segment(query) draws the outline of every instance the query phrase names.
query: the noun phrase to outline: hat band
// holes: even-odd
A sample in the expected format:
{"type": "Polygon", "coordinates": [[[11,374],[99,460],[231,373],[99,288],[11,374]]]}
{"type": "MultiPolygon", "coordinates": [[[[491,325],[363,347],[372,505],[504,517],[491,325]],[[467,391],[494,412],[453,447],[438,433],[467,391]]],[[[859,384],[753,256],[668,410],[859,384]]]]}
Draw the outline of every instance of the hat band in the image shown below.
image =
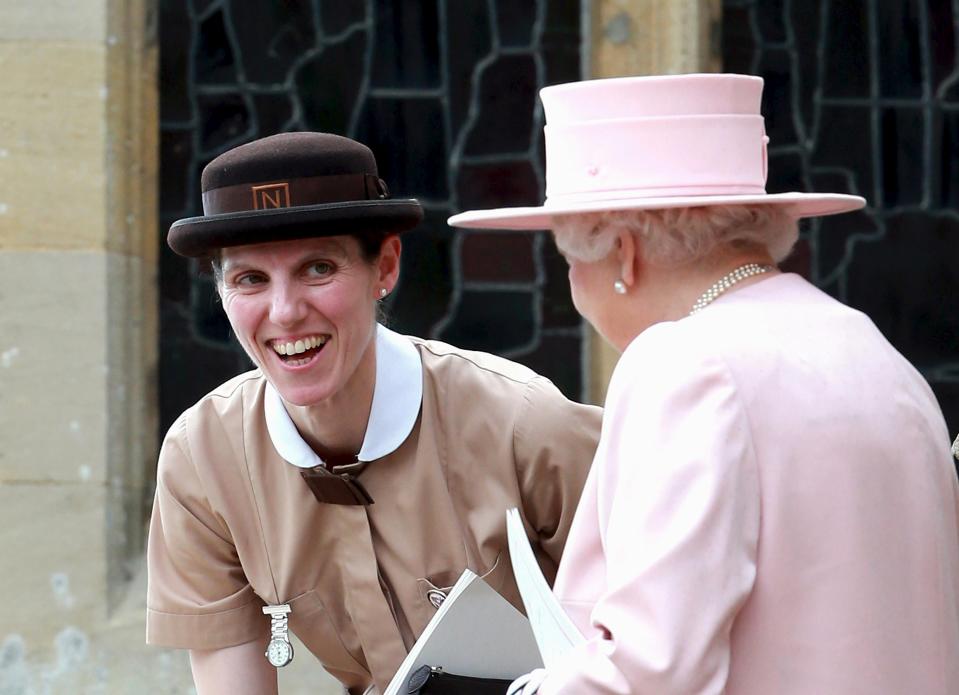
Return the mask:
{"type": "Polygon", "coordinates": [[[386,184],[377,176],[370,174],[340,174],[234,185],[208,190],[202,194],[202,200],[204,215],[209,215],[307,206],[330,203],[384,199],[390,196],[386,184]]]}
{"type": "Polygon", "coordinates": [[[633,190],[645,196],[686,195],[688,191],[697,191],[703,195],[764,192],[767,167],[766,137],[761,116],[716,114],[706,115],[622,119],[551,125],[545,127],[547,178],[546,194],[549,199],[586,199],[618,196],[633,190]]]}

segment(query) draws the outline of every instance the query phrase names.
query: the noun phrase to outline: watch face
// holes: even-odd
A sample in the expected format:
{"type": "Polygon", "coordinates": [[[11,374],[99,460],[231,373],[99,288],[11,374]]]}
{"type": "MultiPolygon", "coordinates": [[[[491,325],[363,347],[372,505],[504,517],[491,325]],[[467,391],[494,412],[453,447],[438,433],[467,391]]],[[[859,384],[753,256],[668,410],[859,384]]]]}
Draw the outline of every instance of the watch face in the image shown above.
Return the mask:
{"type": "Polygon", "coordinates": [[[288,664],[293,658],[293,652],[292,645],[287,641],[280,639],[272,639],[269,644],[266,652],[266,656],[270,663],[276,667],[282,667],[288,664]]]}

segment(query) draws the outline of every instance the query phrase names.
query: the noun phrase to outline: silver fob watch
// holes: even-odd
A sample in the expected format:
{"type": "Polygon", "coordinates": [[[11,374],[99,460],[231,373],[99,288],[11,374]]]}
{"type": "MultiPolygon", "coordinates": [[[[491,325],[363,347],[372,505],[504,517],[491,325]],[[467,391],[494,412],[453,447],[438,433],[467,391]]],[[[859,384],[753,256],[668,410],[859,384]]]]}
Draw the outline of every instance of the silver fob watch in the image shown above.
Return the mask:
{"type": "Polygon", "coordinates": [[[265,654],[270,664],[277,668],[285,666],[293,660],[293,648],[288,635],[288,614],[292,611],[287,603],[282,605],[271,605],[262,607],[263,613],[271,616],[271,638],[265,654]]]}

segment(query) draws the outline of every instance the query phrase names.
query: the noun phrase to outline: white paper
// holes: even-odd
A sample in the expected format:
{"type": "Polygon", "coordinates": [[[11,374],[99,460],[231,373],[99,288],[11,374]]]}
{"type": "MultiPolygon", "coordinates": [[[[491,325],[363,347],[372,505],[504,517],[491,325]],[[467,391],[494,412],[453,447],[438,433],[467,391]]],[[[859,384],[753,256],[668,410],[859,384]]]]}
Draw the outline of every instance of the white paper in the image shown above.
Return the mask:
{"type": "Polygon", "coordinates": [[[560,665],[565,655],[578,645],[584,643],[585,639],[559,604],[541,571],[528,540],[520,515],[515,507],[506,512],[509,550],[514,574],[541,657],[547,669],[560,665]]]}
{"type": "Polygon", "coordinates": [[[405,687],[410,675],[423,665],[443,668],[447,672],[459,675],[506,679],[511,680],[543,665],[529,622],[522,614],[473,572],[465,570],[406,657],[383,695],[395,695],[406,692],[405,687]]]}

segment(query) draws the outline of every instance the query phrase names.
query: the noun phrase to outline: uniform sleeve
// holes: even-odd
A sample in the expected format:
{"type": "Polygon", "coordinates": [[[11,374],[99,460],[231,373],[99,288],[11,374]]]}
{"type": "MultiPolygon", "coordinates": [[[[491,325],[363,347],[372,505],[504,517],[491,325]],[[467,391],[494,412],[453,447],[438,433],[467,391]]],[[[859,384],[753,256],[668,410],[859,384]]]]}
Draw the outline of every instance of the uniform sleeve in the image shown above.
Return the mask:
{"type": "Polygon", "coordinates": [[[168,435],[160,452],[156,492],[148,540],[147,643],[161,646],[194,649],[216,649],[241,644],[260,637],[268,627],[261,612],[262,602],[254,593],[243,571],[231,536],[223,519],[214,512],[204,492],[194,464],[190,457],[185,424],[187,417],[181,416],[168,435]]]}
{"type": "Polygon", "coordinates": [[[687,349],[666,344],[661,349],[639,350],[617,369],[605,412],[607,423],[596,461],[599,524],[605,560],[606,584],[590,615],[595,635],[558,668],[550,670],[539,694],[626,693],[658,695],[717,695],[725,691],[730,665],[730,630],[754,583],[759,529],[759,489],[750,426],[733,379],[723,361],[697,346],[687,349]]]}
{"type": "Polygon", "coordinates": [[[585,405],[569,401],[548,379],[537,377],[529,382],[524,397],[525,401],[514,429],[514,453],[524,509],[523,514],[537,535],[540,547],[557,567],[565,545],[569,531],[598,443],[602,419],[602,410],[595,406],[585,405]]]}

